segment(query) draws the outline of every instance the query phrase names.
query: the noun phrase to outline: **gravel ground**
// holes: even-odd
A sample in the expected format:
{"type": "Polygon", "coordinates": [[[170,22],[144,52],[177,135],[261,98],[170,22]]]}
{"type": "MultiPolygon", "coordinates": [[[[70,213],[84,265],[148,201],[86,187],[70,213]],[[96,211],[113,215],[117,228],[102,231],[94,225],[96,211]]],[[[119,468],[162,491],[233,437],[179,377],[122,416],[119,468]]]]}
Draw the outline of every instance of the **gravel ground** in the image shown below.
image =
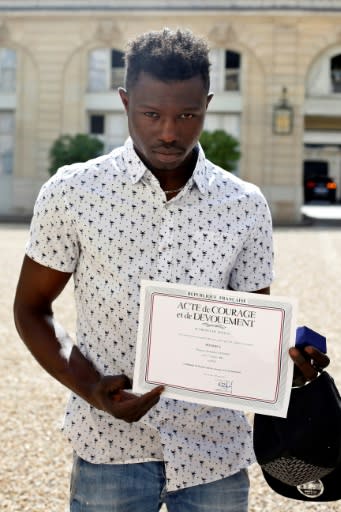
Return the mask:
{"type": "MultiPolygon", "coordinates": [[[[2,378],[0,383],[1,415],[0,434],[1,438],[0,449],[0,507],[2,511],[19,512],[63,512],[67,509],[69,473],[71,465],[71,450],[59,431],[67,392],[41,369],[19,339],[14,327],[11,312],[14,292],[28,231],[26,226],[0,225],[0,259],[2,271],[0,275],[0,340],[1,348],[0,369],[2,378]]],[[[305,228],[279,228],[275,229],[276,279],[271,292],[277,295],[297,296],[299,300],[299,325],[304,324],[327,335],[329,353],[332,359],[330,370],[341,390],[341,325],[338,308],[341,285],[341,230],[336,227],[314,227],[305,228]]],[[[341,503],[315,504],[291,501],[277,495],[266,486],[256,464],[250,468],[251,491],[249,512],[300,512],[304,511],[335,512],[341,510],[341,503]]],[[[72,298],[72,289],[70,285],[56,304],[56,316],[72,335],[74,334],[74,312],[72,298]]]]}

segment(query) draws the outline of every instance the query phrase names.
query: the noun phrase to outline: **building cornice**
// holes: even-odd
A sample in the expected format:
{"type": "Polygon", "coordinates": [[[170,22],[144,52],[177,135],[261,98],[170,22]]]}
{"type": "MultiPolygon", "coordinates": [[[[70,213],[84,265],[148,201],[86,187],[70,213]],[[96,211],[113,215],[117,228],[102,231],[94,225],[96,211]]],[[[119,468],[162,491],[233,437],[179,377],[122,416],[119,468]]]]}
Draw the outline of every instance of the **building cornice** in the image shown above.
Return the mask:
{"type": "Polygon", "coordinates": [[[341,12],[341,0],[228,0],[111,0],[0,0],[0,11],[14,12],[61,11],[69,12],[90,11],[136,11],[140,12],[147,11],[192,11],[196,12],[219,11],[248,12],[262,12],[266,11],[275,12],[295,12],[299,11],[310,12],[341,12]]]}

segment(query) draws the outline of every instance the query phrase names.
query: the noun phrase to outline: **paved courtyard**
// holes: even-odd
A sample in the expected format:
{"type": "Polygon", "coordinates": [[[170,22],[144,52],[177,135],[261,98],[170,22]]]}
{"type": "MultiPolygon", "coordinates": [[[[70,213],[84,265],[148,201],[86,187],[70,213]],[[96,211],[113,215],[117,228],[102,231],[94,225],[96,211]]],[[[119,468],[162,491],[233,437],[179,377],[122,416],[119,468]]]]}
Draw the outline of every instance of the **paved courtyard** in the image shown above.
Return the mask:
{"type": "MultiPolygon", "coordinates": [[[[12,305],[15,287],[28,233],[28,226],[0,225],[0,334],[0,370],[1,374],[0,389],[1,416],[0,431],[0,507],[2,511],[17,512],[64,512],[67,506],[69,473],[71,462],[71,450],[59,431],[67,392],[41,369],[19,339],[12,321],[12,305]]],[[[272,287],[272,294],[297,297],[299,301],[298,325],[306,325],[326,335],[329,353],[332,359],[330,370],[341,390],[341,330],[340,307],[341,273],[341,228],[315,225],[310,227],[275,228],[276,279],[272,287]]],[[[272,492],[263,481],[258,467],[254,465],[250,470],[251,486],[250,512],[303,512],[308,511],[329,512],[340,511],[341,503],[316,504],[296,502],[285,499],[272,492]]],[[[56,304],[56,318],[74,335],[74,312],[72,298],[72,286],[68,285],[66,291],[56,304]]]]}

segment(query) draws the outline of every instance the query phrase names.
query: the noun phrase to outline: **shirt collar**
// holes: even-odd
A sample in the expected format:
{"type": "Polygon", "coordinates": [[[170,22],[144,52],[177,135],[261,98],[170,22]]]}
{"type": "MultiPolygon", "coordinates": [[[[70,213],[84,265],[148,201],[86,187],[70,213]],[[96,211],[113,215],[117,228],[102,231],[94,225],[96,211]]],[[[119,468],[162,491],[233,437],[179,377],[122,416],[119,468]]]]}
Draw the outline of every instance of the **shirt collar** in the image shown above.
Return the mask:
{"type": "MultiPolygon", "coordinates": [[[[206,159],[204,152],[200,144],[198,143],[199,152],[197,162],[191,179],[195,182],[200,192],[204,194],[207,192],[214,177],[214,165],[206,159]]],[[[134,149],[133,142],[129,136],[124,145],[123,156],[126,166],[128,174],[133,184],[135,184],[141,180],[147,170],[146,166],[139,157],[134,149]]]]}

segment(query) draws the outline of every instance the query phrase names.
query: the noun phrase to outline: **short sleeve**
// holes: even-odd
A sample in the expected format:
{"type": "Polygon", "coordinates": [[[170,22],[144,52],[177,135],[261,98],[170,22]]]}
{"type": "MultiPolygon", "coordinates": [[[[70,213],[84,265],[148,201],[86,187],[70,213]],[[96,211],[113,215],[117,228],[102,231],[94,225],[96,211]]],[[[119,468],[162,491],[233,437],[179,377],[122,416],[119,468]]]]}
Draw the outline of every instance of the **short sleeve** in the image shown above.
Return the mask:
{"type": "Polygon", "coordinates": [[[79,255],[78,240],[76,227],[71,215],[70,206],[67,195],[67,188],[63,179],[57,174],[43,185],[36,201],[30,228],[30,235],[29,240],[26,246],[26,254],[33,260],[42,265],[64,272],[68,272],[72,273],[75,269],[79,255]]]}
{"type": "Polygon", "coordinates": [[[253,200],[252,207],[253,224],[249,231],[249,234],[234,264],[230,277],[229,287],[234,290],[253,292],[269,286],[273,279],[273,235],[271,214],[267,202],[261,193],[258,188],[257,194],[253,194],[252,199],[253,200]]]}

